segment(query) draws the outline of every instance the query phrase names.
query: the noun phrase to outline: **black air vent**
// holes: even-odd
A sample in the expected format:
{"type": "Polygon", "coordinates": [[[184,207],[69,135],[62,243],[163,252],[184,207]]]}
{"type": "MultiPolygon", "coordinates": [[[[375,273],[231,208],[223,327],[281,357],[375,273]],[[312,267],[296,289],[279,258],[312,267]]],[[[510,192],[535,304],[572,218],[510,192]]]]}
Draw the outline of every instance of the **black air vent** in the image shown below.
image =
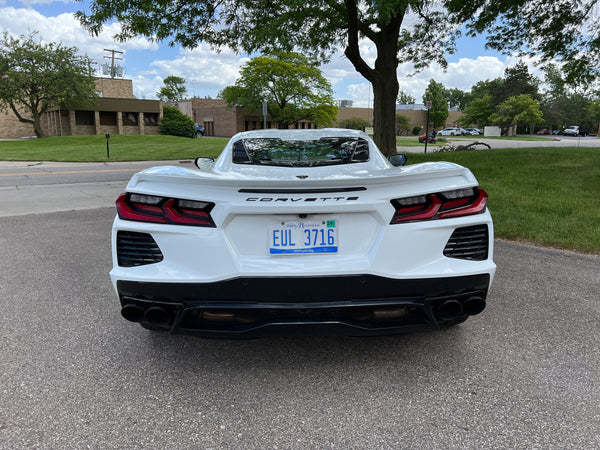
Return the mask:
{"type": "Polygon", "coordinates": [[[154,239],[150,234],[126,231],[118,231],[117,236],[117,257],[119,266],[126,267],[131,267],[157,263],[163,260],[163,255],[154,239]]]}
{"type": "Polygon", "coordinates": [[[445,247],[443,254],[447,257],[461,259],[481,261],[488,259],[489,241],[488,225],[477,225],[461,228],[457,228],[453,233],[445,247]]]}

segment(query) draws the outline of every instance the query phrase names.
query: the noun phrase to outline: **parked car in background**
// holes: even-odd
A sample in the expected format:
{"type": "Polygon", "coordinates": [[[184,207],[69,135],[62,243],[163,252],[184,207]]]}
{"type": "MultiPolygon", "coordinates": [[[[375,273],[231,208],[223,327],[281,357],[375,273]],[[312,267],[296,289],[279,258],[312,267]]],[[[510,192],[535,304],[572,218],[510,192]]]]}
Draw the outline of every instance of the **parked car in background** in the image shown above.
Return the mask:
{"type": "Polygon", "coordinates": [[[448,127],[438,132],[438,135],[445,136],[453,136],[462,135],[462,133],[459,128],[455,127],[448,127]]]}
{"type": "Polygon", "coordinates": [[[469,169],[451,162],[429,162],[405,166],[407,155],[395,154],[386,159],[366,133],[355,130],[331,129],[307,130],[272,130],[247,131],[233,136],[218,158],[196,158],[195,168],[161,166],[136,173],[116,201],[117,213],[112,228],[112,268],[110,275],[124,318],[149,329],[196,334],[207,337],[253,338],[271,334],[305,334],[388,335],[426,327],[441,328],[455,325],[484,310],[496,267],[493,261],[493,222],[487,207],[487,195],[469,169]]]}
{"type": "Polygon", "coordinates": [[[555,135],[560,135],[562,134],[562,130],[560,129],[556,129],[552,131],[552,134],[555,135]]]}
{"type": "Polygon", "coordinates": [[[538,135],[549,135],[550,133],[551,132],[547,129],[542,129],[537,132],[538,135]]]}
{"type": "Polygon", "coordinates": [[[483,133],[483,131],[477,128],[466,128],[465,130],[468,135],[482,135],[483,133]]]}
{"type": "Polygon", "coordinates": [[[203,126],[199,124],[196,123],[195,125],[196,131],[196,137],[203,137],[205,133],[205,130],[203,126]]]}
{"type": "Polygon", "coordinates": [[[569,136],[585,136],[589,135],[591,131],[589,127],[571,126],[569,126],[563,130],[563,134],[569,136]]]}

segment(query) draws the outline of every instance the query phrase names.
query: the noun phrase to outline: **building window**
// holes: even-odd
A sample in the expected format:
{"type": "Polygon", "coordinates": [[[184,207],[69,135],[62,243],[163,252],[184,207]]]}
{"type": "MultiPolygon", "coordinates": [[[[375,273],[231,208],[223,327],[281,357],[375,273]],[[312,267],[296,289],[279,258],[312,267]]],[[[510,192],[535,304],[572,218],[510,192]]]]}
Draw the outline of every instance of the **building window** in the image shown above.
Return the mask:
{"type": "Polygon", "coordinates": [[[145,113],[144,116],[144,122],[145,126],[158,126],[159,116],[159,114],[155,113],[145,113]]]}
{"type": "Polygon", "coordinates": [[[122,114],[123,125],[126,126],[138,126],[139,122],[139,113],[135,112],[126,112],[122,114]]]}
{"type": "Polygon", "coordinates": [[[94,115],[94,111],[75,111],[75,121],[76,125],[95,125],[94,115]]]}
{"type": "Polygon", "coordinates": [[[117,125],[117,116],[116,112],[112,112],[102,111],[99,113],[99,117],[100,125],[110,126],[114,126],[117,125]]]}

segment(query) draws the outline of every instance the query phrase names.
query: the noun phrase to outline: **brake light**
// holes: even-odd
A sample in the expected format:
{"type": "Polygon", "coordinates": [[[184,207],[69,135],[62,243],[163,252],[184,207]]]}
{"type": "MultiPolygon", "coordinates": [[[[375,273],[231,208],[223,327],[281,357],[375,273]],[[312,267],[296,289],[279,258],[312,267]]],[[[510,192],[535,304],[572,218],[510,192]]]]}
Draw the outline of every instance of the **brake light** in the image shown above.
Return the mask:
{"type": "Polygon", "coordinates": [[[116,205],[118,214],[121,219],[127,220],[166,224],[171,224],[206,227],[216,227],[210,215],[210,212],[214,206],[214,203],[163,197],[132,193],[125,193],[120,195],[116,201],[116,205]]]}
{"type": "Polygon", "coordinates": [[[412,221],[416,221],[457,217],[481,213],[485,210],[488,196],[486,192],[481,188],[477,187],[443,192],[391,200],[396,211],[391,223],[394,224],[412,221]]]}

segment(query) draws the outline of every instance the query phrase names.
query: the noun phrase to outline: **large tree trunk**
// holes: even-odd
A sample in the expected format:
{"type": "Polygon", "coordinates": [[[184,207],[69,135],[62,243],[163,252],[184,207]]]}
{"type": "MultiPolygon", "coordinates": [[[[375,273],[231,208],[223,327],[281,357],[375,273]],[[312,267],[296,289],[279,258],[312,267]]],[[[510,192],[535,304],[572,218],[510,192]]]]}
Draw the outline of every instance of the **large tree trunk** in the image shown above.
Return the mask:
{"type": "Polygon", "coordinates": [[[399,31],[404,15],[405,8],[397,11],[395,16],[390,18],[387,22],[377,24],[380,31],[375,31],[370,27],[360,23],[357,4],[355,0],[345,0],[348,16],[348,44],[345,50],[345,54],[358,72],[362,75],[372,84],[374,93],[374,140],[378,147],[386,155],[396,153],[395,108],[399,87],[397,77],[398,55],[398,39],[399,31]],[[377,48],[377,58],[373,69],[363,60],[360,53],[359,41],[360,32],[373,41],[377,48]]]}
{"type": "Polygon", "coordinates": [[[41,138],[45,137],[41,124],[41,114],[33,109],[32,115],[32,119],[29,119],[22,116],[19,111],[13,103],[9,103],[11,109],[17,118],[20,122],[29,124],[33,125],[34,131],[36,137],[41,138]]]}

